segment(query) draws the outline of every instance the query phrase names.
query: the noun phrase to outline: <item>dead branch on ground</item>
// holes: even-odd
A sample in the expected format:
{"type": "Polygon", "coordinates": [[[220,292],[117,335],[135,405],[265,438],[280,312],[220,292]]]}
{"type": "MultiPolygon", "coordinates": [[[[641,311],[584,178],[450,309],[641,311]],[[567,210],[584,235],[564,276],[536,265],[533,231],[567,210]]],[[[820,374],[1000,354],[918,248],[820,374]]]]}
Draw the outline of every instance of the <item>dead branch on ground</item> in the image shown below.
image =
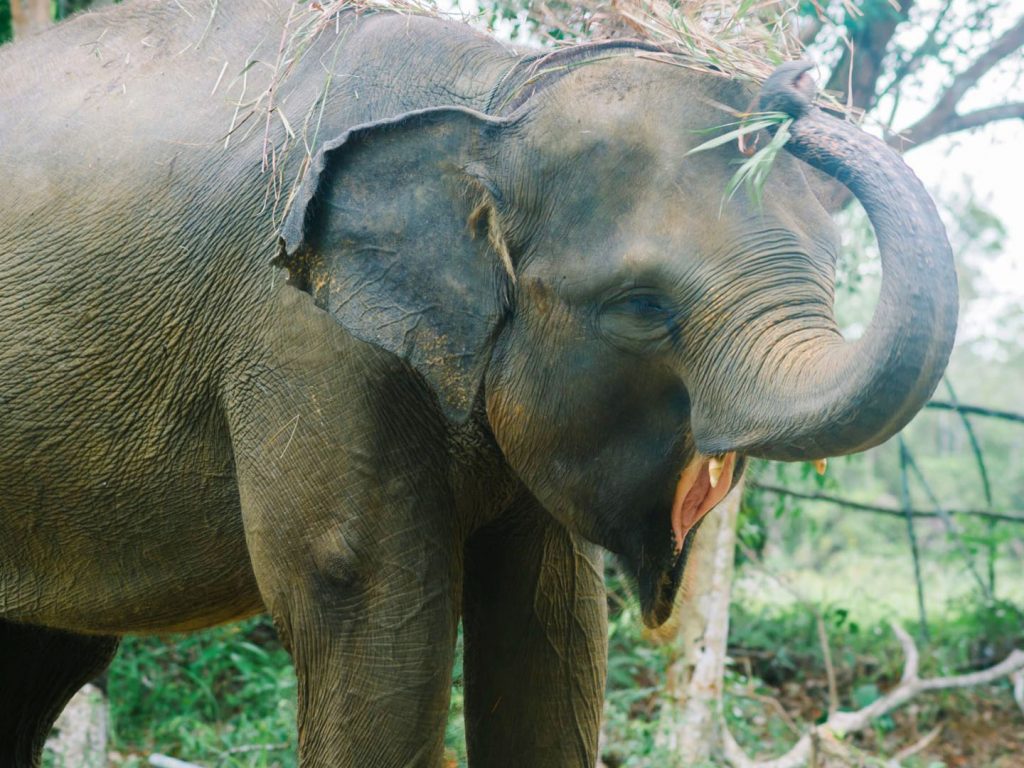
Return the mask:
{"type": "MultiPolygon", "coordinates": [[[[735,768],[801,768],[809,763],[816,751],[815,744],[820,747],[831,745],[838,751],[842,751],[842,740],[845,736],[863,730],[873,721],[899,707],[922,692],[979,686],[1007,677],[1014,679],[1015,697],[1024,711],[1024,651],[1016,648],[1001,662],[989,668],[968,674],[923,679],[919,675],[919,653],[910,635],[895,622],[892,628],[903,649],[906,661],[900,682],[890,691],[864,708],[854,711],[836,711],[822,724],[811,728],[785,755],[769,760],[752,760],[737,742],[723,721],[721,725],[726,760],[735,768]]],[[[923,739],[907,749],[919,751],[929,744],[923,739]]]]}

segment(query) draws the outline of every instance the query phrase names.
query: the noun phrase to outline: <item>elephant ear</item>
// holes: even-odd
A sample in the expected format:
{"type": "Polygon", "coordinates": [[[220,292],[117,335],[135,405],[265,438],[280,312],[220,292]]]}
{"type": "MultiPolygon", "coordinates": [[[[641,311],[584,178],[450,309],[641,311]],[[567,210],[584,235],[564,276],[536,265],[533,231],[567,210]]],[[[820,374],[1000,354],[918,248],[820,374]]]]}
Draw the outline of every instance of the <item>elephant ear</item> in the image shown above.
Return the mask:
{"type": "Polygon", "coordinates": [[[456,421],[464,421],[472,407],[505,306],[512,274],[510,258],[499,231],[496,194],[484,171],[505,122],[468,110],[451,107],[411,112],[393,119],[357,127],[323,146],[311,164],[284,223],[276,265],[289,269],[291,283],[308,291],[352,335],[394,353],[409,362],[430,384],[447,416],[456,421]]]}

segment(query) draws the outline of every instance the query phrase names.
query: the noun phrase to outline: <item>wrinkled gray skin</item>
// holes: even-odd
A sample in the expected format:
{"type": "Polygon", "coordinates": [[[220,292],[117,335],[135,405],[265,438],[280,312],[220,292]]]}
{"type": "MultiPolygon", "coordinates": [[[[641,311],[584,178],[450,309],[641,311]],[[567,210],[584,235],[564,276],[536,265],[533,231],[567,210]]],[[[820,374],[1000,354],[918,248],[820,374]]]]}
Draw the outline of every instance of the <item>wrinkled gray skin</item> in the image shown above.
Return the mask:
{"type": "MultiPolygon", "coordinates": [[[[598,544],[617,553],[636,578],[648,624],[665,620],[684,561],[672,549],[669,511],[680,472],[699,452],[800,460],[851,452],[881,442],[906,423],[929,395],[945,363],[955,326],[956,290],[948,247],[931,203],[912,175],[878,144],[808,107],[809,84],[798,68],[785,69],[762,91],[762,105],[796,115],[790,151],[776,162],[759,212],[741,195],[718,211],[736,148],[685,154],[752,94],[733,83],[634,55],[636,47],[583,48],[542,61],[452,23],[383,14],[331,20],[300,57],[276,66],[288,2],[181,2],[138,2],[74,20],[0,53],[0,692],[0,766],[32,766],[49,725],[72,691],[107,664],[122,634],[191,630],[269,610],[298,669],[302,766],[436,766],[440,760],[456,625],[465,622],[468,747],[473,765],[593,765],[605,673],[605,609],[598,544]],[[878,313],[863,340],[844,343],[832,316],[835,235],[796,155],[843,179],[869,209],[882,245],[885,279],[878,313]],[[286,152],[285,122],[298,137],[286,152]]],[[[293,26],[316,15],[300,9],[293,26]]]]}

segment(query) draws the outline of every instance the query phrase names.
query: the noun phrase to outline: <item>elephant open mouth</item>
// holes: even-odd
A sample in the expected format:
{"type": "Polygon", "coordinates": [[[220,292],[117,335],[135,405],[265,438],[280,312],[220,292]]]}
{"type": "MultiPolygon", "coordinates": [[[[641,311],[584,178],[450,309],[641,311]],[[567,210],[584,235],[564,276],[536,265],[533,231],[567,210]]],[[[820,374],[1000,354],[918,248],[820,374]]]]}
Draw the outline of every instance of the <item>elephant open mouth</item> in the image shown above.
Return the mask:
{"type": "Polygon", "coordinates": [[[737,462],[736,453],[730,452],[720,456],[704,456],[698,453],[680,473],[671,510],[671,555],[657,563],[652,562],[650,567],[641,566],[639,577],[640,595],[643,620],[646,625],[653,628],[661,625],[670,617],[696,531],[701,521],[728,493],[732,486],[737,462]]]}
{"type": "Polygon", "coordinates": [[[722,456],[707,457],[697,454],[681,473],[676,489],[671,514],[671,519],[674,547],[674,552],[677,557],[683,553],[684,544],[689,534],[703,518],[728,492],[731,487],[736,461],[736,453],[730,452],[722,456]]]}

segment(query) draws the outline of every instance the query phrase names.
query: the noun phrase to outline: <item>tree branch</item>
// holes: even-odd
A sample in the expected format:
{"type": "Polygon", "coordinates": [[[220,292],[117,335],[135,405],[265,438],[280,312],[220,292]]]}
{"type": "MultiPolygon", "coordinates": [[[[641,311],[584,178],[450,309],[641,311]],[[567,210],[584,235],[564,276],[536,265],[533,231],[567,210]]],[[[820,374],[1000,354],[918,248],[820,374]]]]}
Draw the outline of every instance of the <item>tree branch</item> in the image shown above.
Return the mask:
{"type": "Polygon", "coordinates": [[[962,533],[952,517],[941,503],[910,451],[901,435],[898,439],[902,455],[905,459],[906,465],[916,476],[921,487],[925,492],[946,529],[947,533],[955,542],[961,553],[968,569],[976,581],[982,594],[989,602],[992,598],[990,590],[978,571],[970,551],[963,539],[962,533]]]}
{"type": "Polygon", "coordinates": [[[928,114],[890,140],[890,144],[902,149],[909,145],[920,145],[941,135],[982,125],[994,120],[1020,117],[1020,112],[1013,108],[1019,105],[1001,105],[962,115],[958,114],[956,109],[963,96],[989,71],[1004,58],[1017,51],[1024,45],[1024,15],[1012,27],[1005,32],[965,70],[956,76],[928,114]]]}
{"type": "Polygon", "coordinates": [[[911,145],[921,145],[941,136],[980,127],[996,121],[1012,119],[1024,119],[1024,103],[1009,103],[981,109],[965,114],[954,113],[941,122],[930,121],[925,123],[926,118],[909,128],[888,138],[889,145],[901,151],[909,149],[911,145]]]}
{"type": "Polygon", "coordinates": [[[13,37],[17,40],[46,28],[50,23],[50,0],[11,0],[9,6],[13,37]]]}
{"type": "Polygon", "coordinates": [[[829,715],[833,714],[839,710],[839,697],[836,677],[831,655],[831,649],[823,614],[815,611],[816,625],[819,642],[822,652],[826,675],[829,699],[828,710],[829,715]]]}
{"type": "Polygon", "coordinates": [[[797,37],[801,45],[805,48],[811,45],[819,33],[824,27],[824,20],[818,13],[800,17],[800,25],[797,37]]]}
{"type": "MultiPolygon", "coordinates": [[[[782,487],[753,480],[748,482],[748,486],[754,488],[779,495],[790,496],[807,500],[827,502],[835,505],[867,512],[905,519],[905,512],[899,509],[857,502],[826,494],[795,491],[782,487]]],[[[973,516],[1007,522],[1019,523],[1024,524],[1024,514],[1015,515],[971,509],[963,510],[950,509],[945,511],[951,515],[973,516]]],[[[909,513],[915,518],[940,518],[939,514],[933,511],[927,511],[912,509],[909,513]]]]}
{"type": "Polygon", "coordinates": [[[937,47],[936,43],[938,35],[946,16],[953,5],[953,0],[946,0],[936,16],[935,21],[925,41],[905,60],[896,66],[891,82],[878,93],[879,99],[894,89],[898,89],[903,79],[914,72],[928,55],[933,55],[937,47]]]}
{"type": "MultiPolygon", "coordinates": [[[[828,714],[831,715],[838,711],[839,705],[838,687],[824,615],[814,602],[810,600],[794,586],[780,575],[767,568],[758,555],[738,537],[735,544],[751,564],[771,579],[800,603],[815,617],[818,637],[827,679],[829,700],[828,709],[828,714]]],[[[776,701],[780,710],[784,711],[780,704],[776,701]]]]}
{"type": "Polygon", "coordinates": [[[1009,411],[985,408],[983,407],[937,400],[932,400],[927,403],[925,407],[931,409],[957,411],[961,413],[988,417],[1021,423],[1024,423],[1024,414],[1009,411]]]}
{"type": "Polygon", "coordinates": [[[1017,51],[1024,43],[1024,15],[1015,24],[998,38],[989,49],[979,56],[972,65],[955,77],[951,85],[945,91],[936,104],[935,110],[940,111],[952,112],[965,93],[975,85],[979,79],[1005,57],[1017,51]]]}
{"type": "Polygon", "coordinates": [[[808,763],[815,743],[837,744],[845,735],[865,729],[872,721],[901,706],[921,692],[968,687],[989,683],[1007,676],[1014,676],[1024,669],[1024,652],[1016,648],[999,664],[977,672],[955,676],[921,679],[918,674],[918,651],[911,637],[902,627],[893,622],[892,628],[903,649],[906,660],[901,680],[892,690],[862,709],[855,711],[839,711],[828,717],[826,722],[811,729],[785,754],[773,760],[752,761],[722,722],[722,729],[725,757],[734,768],[800,768],[808,763]]]}
{"type": "Polygon", "coordinates": [[[898,751],[888,765],[892,768],[900,768],[903,761],[925,749],[933,743],[941,733],[942,728],[941,724],[930,731],[924,736],[916,742],[898,751]]]}
{"type": "Polygon", "coordinates": [[[195,764],[157,753],[149,755],[149,764],[155,768],[202,768],[195,764]]]}
{"type": "Polygon", "coordinates": [[[861,109],[869,109],[874,103],[877,83],[882,74],[886,51],[897,27],[906,20],[913,5],[913,0],[903,0],[899,5],[899,10],[887,7],[874,18],[862,17],[846,25],[852,30],[852,34],[838,63],[832,72],[827,84],[826,89],[845,95],[841,100],[861,109]]]}
{"type": "Polygon", "coordinates": [[[1023,715],[1024,713],[1024,670],[1017,670],[1011,677],[1013,684],[1013,695],[1016,702],[1023,715]]]}
{"type": "MultiPolygon", "coordinates": [[[[957,415],[969,440],[981,483],[985,501],[985,509],[990,512],[993,508],[993,499],[988,471],[981,446],[969,415],[958,408],[957,415]]],[[[995,562],[998,548],[995,539],[991,534],[995,521],[988,520],[989,535],[986,543],[988,587],[989,593],[994,593],[996,576],[995,571],[995,562]]],[[[948,375],[943,375],[943,381],[953,406],[960,406],[960,401],[948,375]]]]}
{"type": "MultiPolygon", "coordinates": [[[[919,620],[921,635],[925,640],[929,640],[929,634],[924,587],[924,582],[921,572],[921,560],[919,550],[918,541],[913,522],[914,518],[911,503],[908,472],[909,456],[902,433],[898,437],[900,472],[900,489],[901,506],[907,529],[912,559],[919,616],[919,620]]],[[[914,662],[916,668],[916,658],[914,662]]]]}
{"type": "Polygon", "coordinates": [[[948,376],[944,374],[943,381],[950,398],[950,403],[954,408],[968,437],[978,470],[986,503],[986,509],[991,511],[993,505],[991,487],[987,468],[984,459],[984,454],[968,414],[964,410],[948,376]]]}

